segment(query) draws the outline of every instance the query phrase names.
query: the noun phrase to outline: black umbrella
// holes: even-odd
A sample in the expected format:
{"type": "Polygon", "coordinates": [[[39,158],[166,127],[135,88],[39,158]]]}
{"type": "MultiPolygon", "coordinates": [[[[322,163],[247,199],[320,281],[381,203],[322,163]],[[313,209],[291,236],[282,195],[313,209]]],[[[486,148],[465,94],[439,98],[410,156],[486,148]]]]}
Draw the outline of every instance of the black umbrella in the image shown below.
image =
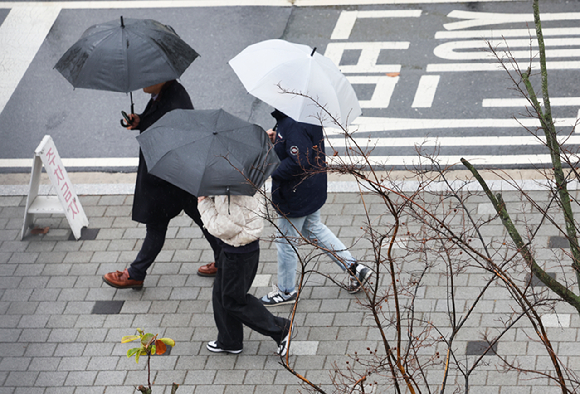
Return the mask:
{"type": "Polygon", "coordinates": [[[261,187],[279,164],[279,160],[265,131],[261,127],[238,118],[221,109],[217,110],[187,110],[177,109],[168,113],[137,137],[148,168],[149,173],[165,180],[197,196],[224,195],[253,195],[257,188],[261,187]]]}
{"type": "Polygon", "coordinates": [[[159,83],[179,78],[199,54],[179,37],[171,27],[149,19],[121,19],[95,25],[87,29],[76,43],[60,58],[55,67],[74,87],[119,92],[130,92],[159,83]]]}

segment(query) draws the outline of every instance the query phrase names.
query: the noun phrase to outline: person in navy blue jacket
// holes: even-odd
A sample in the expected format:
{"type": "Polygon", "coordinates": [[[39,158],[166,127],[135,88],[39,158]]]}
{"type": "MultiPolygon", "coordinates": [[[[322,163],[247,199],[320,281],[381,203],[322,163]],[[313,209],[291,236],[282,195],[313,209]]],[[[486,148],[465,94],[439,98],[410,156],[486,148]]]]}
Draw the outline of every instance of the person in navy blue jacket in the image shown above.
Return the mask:
{"type": "Polygon", "coordinates": [[[273,291],[261,298],[262,302],[268,306],[273,306],[296,302],[296,288],[297,257],[293,244],[303,237],[320,246],[333,261],[350,274],[350,283],[346,289],[351,293],[357,293],[372,275],[372,271],[367,267],[357,262],[341,241],[320,221],[320,210],[327,200],[327,178],[323,130],[321,126],[297,122],[276,109],[271,115],[277,120],[276,127],[268,132],[281,163],[272,175],[272,203],[279,216],[278,221],[279,234],[276,241],[278,261],[278,285],[273,285],[273,291]]]}

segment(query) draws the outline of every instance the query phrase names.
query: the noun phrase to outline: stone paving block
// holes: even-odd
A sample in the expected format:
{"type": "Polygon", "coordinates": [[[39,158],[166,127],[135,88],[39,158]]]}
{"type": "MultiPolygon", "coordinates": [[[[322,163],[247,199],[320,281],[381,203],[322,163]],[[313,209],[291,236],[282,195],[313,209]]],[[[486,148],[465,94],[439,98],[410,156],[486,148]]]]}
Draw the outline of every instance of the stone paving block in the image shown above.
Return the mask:
{"type": "Polygon", "coordinates": [[[171,293],[172,288],[162,287],[164,288],[153,287],[156,282],[156,278],[148,276],[145,283],[148,286],[142,294],[142,300],[161,301],[167,301],[171,293]],[[151,282],[151,287],[149,287],[149,282],[151,282]]]}
{"type": "Polygon", "coordinates": [[[63,262],[67,252],[59,251],[53,251],[49,252],[40,252],[37,260],[36,264],[42,263],[43,264],[50,264],[48,263],[60,264],[63,262]]]}
{"type": "Polygon", "coordinates": [[[124,205],[126,200],[126,196],[122,195],[113,195],[109,196],[103,196],[99,199],[97,204],[101,206],[107,206],[124,205]]]}
{"type": "Polygon", "coordinates": [[[10,371],[8,376],[4,383],[4,386],[24,387],[30,387],[34,386],[34,383],[38,377],[40,372],[34,371],[10,371]]]}
{"type": "Polygon", "coordinates": [[[77,320],[79,316],[73,315],[64,315],[66,316],[51,315],[46,325],[46,328],[70,328],[74,327],[77,320]]]}
{"type": "MultiPolygon", "coordinates": [[[[0,277],[0,285],[2,289],[10,289],[10,288],[14,289],[18,288],[23,278],[19,275],[16,275],[12,277],[5,276],[7,277],[0,277]]],[[[25,291],[28,291],[29,289],[25,287],[25,291]]]]}
{"type": "Polygon", "coordinates": [[[36,329],[22,329],[19,336],[16,336],[15,341],[17,340],[19,343],[40,342],[45,342],[50,334],[51,330],[49,329],[40,329],[34,328],[36,329]]]}
{"type": "Polygon", "coordinates": [[[31,358],[25,357],[3,357],[0,361],[0,371],[26,371],[31,362],[31,358]]]}
{"type": "MultiPolygon", "coordinates": [[[[82,328],[79,332],[77,339],[77,341],[82,342],[102,342],[105,340],[108,330],[107,328],[82,328]]],[[[75,328],[78,328],[78,325],[75,325],[75,328]]]]}
{"type": "Polygon", "coordinates": [[[122,385],[128,372],[124,371],[99,371],[95,380],[94,384],[106,386],[111,385],[122,385]]]}
{"type": "Polygon", "coordinates": [[[39,375],[35,383],[36,386],[62,386],[65,381],[67,376],[67,372],[53,372],[55,371],[47,372],[39,372],[39,375]]]}
{"type": "Polygon", "coordinates": [[[60,293],[60,289],[38,289],[38,291],[35,290],[32,295],[31,300],[39,299],[44,301],[38,303],[37,312],[40,313],[40,312],[45,313],[49,315],[61,315],[66,307],[66,302],[62,301],[56,301],[60,293]]]}
{"type": "Polygon", "coordinates": [[[215,384],[217,385],[202,385],[196,386],[194,394],[224,394],[225,392],[225,385],[219,385],[215,384]]]}
{"type": "MultiPolygon", "coordinates": [[[[61,289],[60,293],[57,299],[59,301],[71,301],[73,302],[79,300],[84,300],[89,290],[88,288],[66,288],[57,287],[61,289]]],[[[76,302],[71,305],[71,303],[68,304],[66,309],[64,313],[76,313],[74,312],[70,312],[71,307],[80,306],[80,302],[76,302]]],[[[91,310],[94,302],[88,301],[86,302],[91,304],[91,310]]]]}
{"type": "Polygon", "coordinates": [[[52,252],[56,244],[56,241],[47,241],[45,240],[41,242],[30,242],[26,250],[27,253],[44,252],[52,252]]]}
{"type": "Polygon", "coordinates": [[[3,344],[2,347],[2,351],[3,357],[19,357],[23,356],[26,348],[23,344],[16,343],[13,343],[9,344],[3,344]]]}
{"type": "Polygon", "coordinates": [[[63,343],[74,342],[80,330],[76,329],[56,328],[58,329],[52,329],[48,338],[47,342],[58,342],[63,343]]]}
{"type": "MultiPolygon", "coordinates": [[[[40,254],[38,252],[34,253],[14,252],[16,253],[12,253],[12,255],[8,262],[8,263],[15,264],[34,264],[37,260],[40,254]]],[[[3,247],[4,247],[5,243],[2,243],[3,247]]]]}
{"type": "Polygon", "coordinates": [[[21,253],[25,252],[27,246],[26,242],[22,242],[19,240],[17,241],[5,241],[0,244],[1,248],[4,253],[11,253],[9,261],[11,261],[12,255],[15,253],[21,253]]]}
{"type": "Polygon", "coordinates": [[[15,394],[43,394],[44,390],[43,388],[36,388],[32,387],[30,388],[26,387],[26,388],[21,387],[17,387],[14,391],[15,394]]]}
{"type": "Polygon", "coordinates": [[[31,295],[33,290],[31,289],[6,289],[2,295],[0,299],[2,301],[12,302],[15,301],[27,301],[31,295]]]}
{"type": "Polygon", "coordinates": [[[51,277],[47,287],[68,287],[68,285],[72,286],[74,283],[75,277],[68,277],[69,272],[72,267],[72,263],[64,263],[59,264],[46,264],[42,272],[42,275],[51,277]],[[62,276],[58,279],[57,276],[62,276]],[[56,285],[51,284],[56,282],[56,285]]]}
{"type": "Polygon", "coordinates": [[[29,371],[49,371],[53,372],[57,370],[58,365],[60,362],[60,358],[56,357],[33,357],[31,363],[28,368],[29,371]]]}
{"type": "MultiPolygon", "coordinates": [[[[75,389],[76,388],[70,387],[65,388],[60,385],[56,387],[47,387],[44,392],[44,394],[73,394],[75,389]]],[[[88,394],[88,392],[83,389],[83,394],[88,394]]],[[[103,390],[102,387],[100,393],[104,391],[103,390]]],[[[98,392],[94,391],[92,391],[96,394],[98,392]]]]}
{"type": "Polygon", "coordinates": [[[97,373],[96,371],[72,371],[68,373],[66,380],[64,384],[66,386],[89,386],[93,385],[96,377],[97,373]]]}
{"type": "Polygon", "coordinates": [[[38,358],[49,357],[53,355],[56,348],[58,344],[40,343],[30,343],[25,346],[26,351],[24,355],[38,358]]]}
{"type": "Polygon", "coordinates": [[[20,320],[18,324],[18,328],[41,328],[45,327],[49,319],[49,315],[24,315],[20,320]]]}

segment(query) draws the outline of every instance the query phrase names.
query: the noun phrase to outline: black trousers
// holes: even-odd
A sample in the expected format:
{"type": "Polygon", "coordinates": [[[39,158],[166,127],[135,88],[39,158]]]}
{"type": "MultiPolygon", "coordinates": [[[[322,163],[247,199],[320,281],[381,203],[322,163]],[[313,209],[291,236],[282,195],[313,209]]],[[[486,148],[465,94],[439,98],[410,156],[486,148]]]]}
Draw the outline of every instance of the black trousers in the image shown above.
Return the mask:
{"type": "MultiPolygon", "coordinates": [[[[131,279],[138,280],[144,280],[147,274],[147,270],[153,263],[158,255],[161,251],[164,244],[169,223],[171,219],[146,224],[146,234],[141,249],[136,258],[128,269],[129,274],[131,279]]],[[[192,218],[195,223],[199,226],[202,231],[204,236],[209,243],[213,251],[215,262],[219,257],[220,248],[217,239],[208,232],[204,227],[197,206],[192,204],[184,209],[185,213],[192,218]]]]}
{"type": "Polygon", "coordinates": [[[248,293],[256,274],[259,260],[259,250],[247,253],[228,253],[222,250],[217,264],[218,270],[214,282],[212,300],[215,322],[218,329],[217,343],[220,348],[230,350],[243,350],[243,325],[266,336],[271,337],[278,345],[290,328],[290,320],[275,316],[267,310],[260,300],[248,293]]]}

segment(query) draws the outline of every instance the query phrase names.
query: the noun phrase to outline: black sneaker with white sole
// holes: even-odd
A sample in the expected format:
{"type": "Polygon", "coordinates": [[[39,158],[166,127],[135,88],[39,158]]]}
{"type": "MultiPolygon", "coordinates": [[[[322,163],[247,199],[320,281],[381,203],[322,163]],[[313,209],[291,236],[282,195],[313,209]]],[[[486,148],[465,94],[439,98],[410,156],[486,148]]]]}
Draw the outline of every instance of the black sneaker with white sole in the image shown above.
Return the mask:
{"type": "Polygon", "coordinates": [[[217,343],[217,341],[209,341],[206,346],[209,351],[216,353],[224,353],[222,352],[233,354],[237,354],[241,353],[243,349],[236,350],[224,349],[220,348],[217,343]]]}
{"type": "Polygon", "coordinates": [[[281,356],[286,356],[287,352],[288,354],[289,345],[291,337],[294,333],[294,324],[292,324],[287,333],[282,340],[279,345],[277,353],[281,356]]]}
{"type": "Polygon", "coordinates": [[[347,287],[347,291],[351,294],[354,294],[360,291],[360,290],[372,276],[373,274],[372,270],[366,266],[362,264],[354,262],[347,270],[350,275],[350,283],[347,287]]]}

